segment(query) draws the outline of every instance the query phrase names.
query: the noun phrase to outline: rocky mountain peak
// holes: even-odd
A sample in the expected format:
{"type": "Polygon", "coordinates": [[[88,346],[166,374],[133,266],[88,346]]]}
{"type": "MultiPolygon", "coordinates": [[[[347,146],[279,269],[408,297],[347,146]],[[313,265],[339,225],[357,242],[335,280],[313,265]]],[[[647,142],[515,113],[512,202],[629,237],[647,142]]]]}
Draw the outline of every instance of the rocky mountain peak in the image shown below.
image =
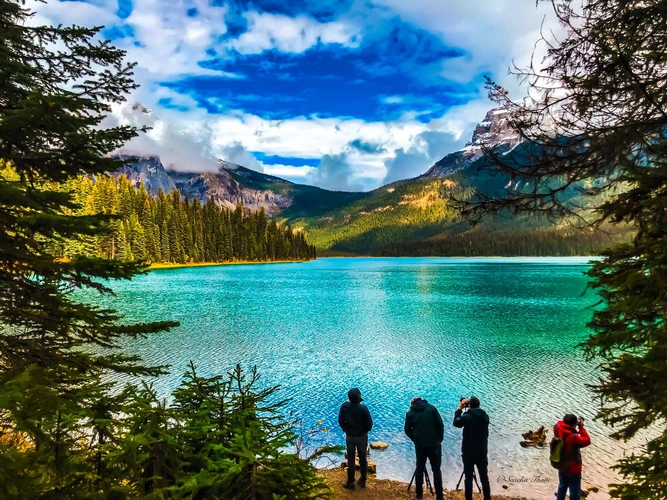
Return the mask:
{"type": "Polygon", "coordinates": [[[239,165],[222,161],[218,172],[187,172],[167,170],[158,156],[134,156],[118,155],[123,159],[129,160],[127,164],[117,171],[114,175],[124,174],[136,188],[143,184],[150,196],[155,196],[159,189],[166,193],[178,188],[182,196],[188,196],[190,200],[197,198],[203,203],[210,199],[220,206],[233,208],[239,203],[253,211],[263,208],[268,215],[273,216],[291,204],[292,200],[288,194],[276,193],[275,190],[252,187],[253,181],[289,183],[280,179],[251,171],[239,165]]]}
{"type": "Polygon", "coordinates": [[[504,108],[496,108],[489,111],[482,122],[475,127],[471,140],[463,149],[449,154],[437,162],[425,173],[417,178],[442,178],[468,167],[484,156],[482,146],[493,148],[501,146],[508,150],[514,148],[520,141],[519,135],[510,127],[508,110],[504,108]]]}
{"type": "Polygon", "coordinates": [[[473,133],[471,141],[466,144],[466,148],[470,148],[481,147],[482,145],[491,146],[497,146],[503,144],[507,144],[511,147],[515,146],[518,142],[519,138],[518,134],[510,127],[509,118],[509,110],[501,107],[490,110],[486,115],[483,121],[476,126],[473,133]]]}

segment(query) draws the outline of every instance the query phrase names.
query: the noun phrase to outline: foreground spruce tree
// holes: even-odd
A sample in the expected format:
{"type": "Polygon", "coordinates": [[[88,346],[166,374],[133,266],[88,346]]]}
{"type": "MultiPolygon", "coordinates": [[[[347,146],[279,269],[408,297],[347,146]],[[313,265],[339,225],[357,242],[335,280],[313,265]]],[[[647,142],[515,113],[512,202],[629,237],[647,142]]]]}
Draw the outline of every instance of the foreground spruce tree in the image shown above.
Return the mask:
{"type": "Polygon", "coordinates": [[[525,142],[510,155],[487,151],[494,169],[509,175],[520,188],[504,193],[480,193],[480,202],[470,208],[475,215],[500,211],[531,211],[596,225],[606,221],[616,224],[628,224],[636,230],[634,242],[607,250],[589,273],[603,300],[590,325],[595,332],[584,345],[589,358],[600,360],[604,377],[595,389],[605,403],[598,416],[615,427],[614,437],[627,440],[648,427],[652,437],[638,454],[623,458],[616,466],[627,482],[614,487],[612,495],[619,498],[638,499],[667,498],[667,78],[667,3],[663,0],[584,0],[580,3],[567,0],[553,0],[553,8],[564,28],[564,39],[547,41],[547,56],[540,66],[518,71],[530,85],[530,98],[520,104],[512,103],[503,89],[490,83],[492,97],[509,110],[512,124],[525,142]],[[568,201],[578,194],[579,204],[568,201]]]}
{"type": "Polygon", "coordinates": [[[174,325],[170,323],[130,324],[120,322],[115,312],[76,300],[71,293],[79,288],[106,293],[105,279],[131,278],[138,266],[76,256],[66,261],[56,259],[52,251],[59,241],[85,239],[104,231],[108,221],[99,217],[73,217],[65,214],[76,208],[70,194],[50,188],[82,174],[92,175],[117,169],[118,161],[105,156],[137,133],[130,127],[98,128],[111,103],[118,102],[135,86],[131,80],[132,65],[123,64],[123,53],[106,43],[93,41],[98,29],[26,26],[29,14],[22,6],[23,2],[0,0],[0,236],[0,496],[23,498],[94,496],[99,476],[104,469],[101,451],[110,429],[106,422],[115,406],[101,378],[105,373],[118,372],[135,375],[158,374],[160,369],[144,367],[138,360],[112,351],[119,336],[148,334],[174,325]]]}

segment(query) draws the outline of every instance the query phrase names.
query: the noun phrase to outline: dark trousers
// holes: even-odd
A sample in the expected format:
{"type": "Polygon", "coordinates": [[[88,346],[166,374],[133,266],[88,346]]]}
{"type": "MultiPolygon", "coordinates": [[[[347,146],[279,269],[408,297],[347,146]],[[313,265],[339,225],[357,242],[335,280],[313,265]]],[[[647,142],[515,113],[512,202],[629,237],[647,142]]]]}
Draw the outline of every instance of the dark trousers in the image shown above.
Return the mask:
{"type": "Polygon", "coordinates": [[[488,475],[488,461],[486,456],[481,457],[469,456],[463,456],[465,495],[465,500],[472,500],[473,496],[473,481],[474,467],[477,466],[478,478],[481,484],[484,500],[491,500],[490,485],[488,475]]]}
{"type": "Polygon", "coordinates": [[[581,474],[564,474],[559,471],[559,483],[557,493],[557,500],[565,500],[567,490],[569,489],[569,496],[570,500],[580,500],[581,488],[581,474]]]}
{"type": "Polygon", "coordinates": [[[426,466],[426,460],[428,459],[430,463],[433,475],[433,485],[438,499],[443,498],[443,488],[441,468],[442,456],[441,445],[424,447],[415,445],[416,459],[415,482],[415,490],[417,497],[421,497],[423,493],[423,487],[424,473],[426,466]]]}
{"type": "Polygon", "coordinates": [[[352,436],[346,435],[347,463],[348,461],[348,483],[354,483],[356,466],[355,461],[355,450],[359,459],[360,471],[360,480],[365,483],[367,476],[367,457],[366,455],[368,443],[368,433],[361,436],[352,436]]]}

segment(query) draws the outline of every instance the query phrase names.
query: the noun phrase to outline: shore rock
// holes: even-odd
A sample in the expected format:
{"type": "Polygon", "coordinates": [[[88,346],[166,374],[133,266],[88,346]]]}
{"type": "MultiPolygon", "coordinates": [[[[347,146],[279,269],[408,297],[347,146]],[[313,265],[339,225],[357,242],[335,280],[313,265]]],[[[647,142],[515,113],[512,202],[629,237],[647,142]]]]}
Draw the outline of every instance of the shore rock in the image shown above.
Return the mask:
{"type": "MultiPolygon", "coordinates": [[[[370,474],[376,474],[377,468],[376,464],[372,461],[372,460],[368,459],[367,464],[367,472],[370,474]]],[[[359,470],[360,468],[358,458],[355,458],[355,470],[359,470]]],[[[348,464],[347,460],[341,463],[341,468],[347,468],[347,464],[348,464]]]]}
{"type": "Polygon", "coordinates": [[[376,450],[384,450],[388,448],[389,444],[385,442],[371,442],[370,444],[370,448],[376,450]]]}

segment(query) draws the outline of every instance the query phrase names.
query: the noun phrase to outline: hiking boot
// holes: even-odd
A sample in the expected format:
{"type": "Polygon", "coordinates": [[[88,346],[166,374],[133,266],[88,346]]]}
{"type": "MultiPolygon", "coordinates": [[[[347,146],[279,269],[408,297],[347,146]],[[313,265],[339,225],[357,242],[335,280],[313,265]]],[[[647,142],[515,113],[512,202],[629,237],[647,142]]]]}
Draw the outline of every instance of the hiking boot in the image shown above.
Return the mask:
{"type": "Polygon", "coordinates": [[[347,482],[342,484],[343,488],[354,490],[355,488],[354,482],[347,482]]]}
{"type": "Polygon", "coordinates": [[[360,488],[365,488],[366,486],[366,480],[364,480],[360,479],[357,483],[360,488]]]}

